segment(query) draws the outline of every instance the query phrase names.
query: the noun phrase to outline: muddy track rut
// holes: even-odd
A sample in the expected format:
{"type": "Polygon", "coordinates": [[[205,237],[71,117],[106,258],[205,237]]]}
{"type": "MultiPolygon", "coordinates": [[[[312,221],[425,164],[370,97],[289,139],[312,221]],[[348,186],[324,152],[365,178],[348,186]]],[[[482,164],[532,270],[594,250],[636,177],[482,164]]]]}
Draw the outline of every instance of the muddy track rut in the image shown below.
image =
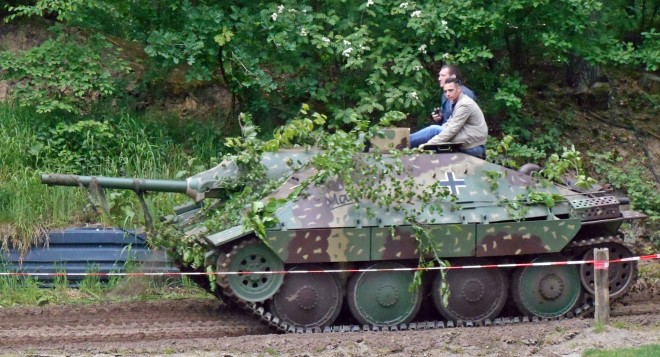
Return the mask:
{"type": "Polygon", "coordinates": [[[244,311],[229,307],[214,299],[195,299],[80,305],[65,305],[34,307],[0,308],[0,355],[79,356],[193,355],[202,356],[266,356],[270,355],[291,356],[396,356],[493,355],[517,356],[524,355],[558,356],[571,355],[588,347],[607,347],[638,346],[640,342],[660,344],[660,293],[657,282],[650,285],[641,280],[623,302],[612,306],[613,327],[599,333],[592,331],[593,320],[579,318],[548,322],[508,324],[499,326],[471,328],[450,328],[422,331],[332,333],[320,334],[277,334],[244,311]]]}

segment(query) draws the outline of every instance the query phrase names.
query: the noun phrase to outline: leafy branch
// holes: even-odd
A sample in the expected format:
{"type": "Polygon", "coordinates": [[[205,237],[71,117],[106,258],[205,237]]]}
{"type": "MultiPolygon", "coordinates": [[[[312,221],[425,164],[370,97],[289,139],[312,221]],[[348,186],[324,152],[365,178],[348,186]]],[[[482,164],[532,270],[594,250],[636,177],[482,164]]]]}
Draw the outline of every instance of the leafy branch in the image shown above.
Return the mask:
{"type": "Polygon", "coordinates": [[[579,151],[577,151],[573,145],[569,150],[565,146],[561,155],[554,153],[546,161],[544,167],[540,172],[541,177],[548,179],[548,180],[563,184],[568,184],[568,180],[572,180],[572,185],[582,188],[589,188],[596,183],[595,179],[589,177],[583,172],[582,165],[582,159],[579,151]]]}

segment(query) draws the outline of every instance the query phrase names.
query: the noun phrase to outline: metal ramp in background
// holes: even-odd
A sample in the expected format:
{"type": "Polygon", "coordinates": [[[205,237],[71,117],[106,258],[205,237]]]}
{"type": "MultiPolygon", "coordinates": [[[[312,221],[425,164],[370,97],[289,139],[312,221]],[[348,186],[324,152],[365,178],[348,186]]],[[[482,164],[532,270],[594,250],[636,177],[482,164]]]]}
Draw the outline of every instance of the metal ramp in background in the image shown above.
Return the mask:
{"type": "MultiPolygon", "coordinates": [[[[45,247],[33,247],[21,259],[20,252],[12,249],[8,251],[2,250],[0,256],[0,271],[11,272],[36,273],[76,273],[97,272],[101,273],[118,272],[175,272],[179,271],[169,260],[163,250],[153,250],[146,244],[146,235],[114,228],[105,228],[88,227],[49,231],[49,245],[45,247]]],[[[54,280],[56,276],[35,276],[39,281],[48,284],[54,280]]],[[[84,276],[68,276],[68,281],[73,285],[84,279],[84,276]]],[[[107,276],[100,279],[107,280],[107,276]]]]}

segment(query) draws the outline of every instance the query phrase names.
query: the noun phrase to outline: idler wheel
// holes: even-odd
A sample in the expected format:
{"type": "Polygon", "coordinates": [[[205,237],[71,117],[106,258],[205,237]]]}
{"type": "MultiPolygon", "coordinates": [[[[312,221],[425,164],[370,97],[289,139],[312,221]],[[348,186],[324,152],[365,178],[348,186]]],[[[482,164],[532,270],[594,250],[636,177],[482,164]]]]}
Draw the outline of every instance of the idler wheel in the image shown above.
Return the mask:
{"type": "MultiPolygon", "coordinates": [[[[442,316],[449,320],[478,321],[488,319],[493,319],[499,315],[507,300],[509,284],[506,270],[485,268],[486,269],[466,269],[448,270],[444,278],[439,272],[434,279],[432,296],[435,307],[442,316]],[[445,285],[449,294],[447,304],[443,303],[443,289],[445,285]]],[[[451,265],[460,266],[492,264],[488,260],[458,259],[452,261],[451,265]]]]}
{"type": "MultiPolygon", "coordinates": [[[[524,314],[547,318],[558,317],[571,311],[581,300],[583,291],[581,286],[578,267],[570,265],[553,265],[551,266],[532,266],[515,269],[512,278],[512,296],[518,307],[524,314]]],[[[536,258],[534,262],[564,261],[565,257],[558,255],[553,255],[548,257],[536,258]]]]}
{"type": "MultiPolygon", "coordinates": [[[[384,271],[382,272],[361,272],[352,276],[349,282],[347,290],[347,298],[350,311],[357,321],[364,325],[389,326],[411,322],[420,308],[422,300],[422,286],[417,287],[414,291],[409,291],[414,276],[411,271],[384,271]]],[[[387,262],[372,264],[368,269],[389,269],[404,268],[402,264],[387,262]]]]}
{"type": "MultiPolygon", "coordinates": [[[[608,268],[609,290],[609,295],[610,299],[615,299],[626,293],[632,284],[637,273],[637,263],[633,261],[626,261],[628,262],[611,263],[608,268]]],[[[609,259],[612,260],[632,257],[633,255],[631,251],[623,245],[615,243],[605,243],[592,247],[584,253],[582,260],[593,260],[593,248],[608,248],[609,252],[609,259]]],[[[594,294],[594,268],[593,264],[582,264],[579,269],[582,285],[587,292],[592,295],[594,294]]]]}
{"type": "Polygon", "coordinates": [[[283,284],[277,294],[273,296],[270,305],[272,313],[283,321],[298,327],[312,328],[319,327],[324,327],[332,324],[340,313],[343,301],[344,293],[339,277],[333,273],[324,273],[320,266],[306,265],[291,268],[284,278],[283,284]],[[294,273],[301,271],[316,271],[308,273],[294,273]]]}
{"type": "Polygon", "coordinates": [[[231,294],[243,301],[252,302],[261,302],[273,296],[278,290],[282,284],[283,279],[283,275],[279,273],[258,273],[261,272],[280,272],[284,270],[284,265],[280,258],[268,247],[264,243],[257,239],[251,239],[242,243],[236,247],[225,257],[218,260],[218,271],[223,272],[245,272],[245,274],[235,274],[222,276],[221,285],[225,290],[227,286],[231,291],[231,294]]]}

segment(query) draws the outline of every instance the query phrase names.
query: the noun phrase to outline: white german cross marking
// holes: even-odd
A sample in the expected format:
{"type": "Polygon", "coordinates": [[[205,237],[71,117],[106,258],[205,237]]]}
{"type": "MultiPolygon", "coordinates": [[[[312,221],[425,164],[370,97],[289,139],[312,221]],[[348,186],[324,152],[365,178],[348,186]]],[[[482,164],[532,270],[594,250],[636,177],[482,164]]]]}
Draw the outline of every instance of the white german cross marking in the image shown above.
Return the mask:
{"type": "Polygon", "coordinates": [[[465,182],[465,180],[461,179],[456,179],[453,172],[445,172],[445,176],[446,180],[440,180],[440,185],[449,189],[452,194],[457,195],[461,192],[459,192],[459,187],[466,187],[465,182]]]}

